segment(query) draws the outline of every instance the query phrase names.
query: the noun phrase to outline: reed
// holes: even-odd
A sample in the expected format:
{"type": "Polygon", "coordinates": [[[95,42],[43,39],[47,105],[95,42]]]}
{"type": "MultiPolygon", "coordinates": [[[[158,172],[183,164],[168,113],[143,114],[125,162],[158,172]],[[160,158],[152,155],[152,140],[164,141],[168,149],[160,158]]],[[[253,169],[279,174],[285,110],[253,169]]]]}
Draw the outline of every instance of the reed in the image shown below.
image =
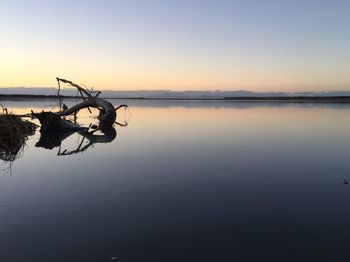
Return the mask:
{"type": "Polygon", "coordinates": [[[6,162],[11,162],[19,158],[26,144],[28,137],[29,136],[34,134],[36,127],[36,125],[28,121],[24,121],[21,117],[14,114],[8,112],[6,108],[3,108],[3,110],[0,114],[0,159],[6,162]]]}

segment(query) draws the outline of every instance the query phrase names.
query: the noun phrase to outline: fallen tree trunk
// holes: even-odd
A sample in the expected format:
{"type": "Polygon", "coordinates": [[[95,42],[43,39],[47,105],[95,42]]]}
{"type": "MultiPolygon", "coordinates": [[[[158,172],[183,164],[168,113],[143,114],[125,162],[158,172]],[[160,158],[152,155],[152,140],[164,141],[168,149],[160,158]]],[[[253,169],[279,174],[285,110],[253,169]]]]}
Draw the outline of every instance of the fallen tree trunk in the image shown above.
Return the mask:
{"type": "Polygon", "coordinates": [[[66,120],[61,118],[57,113],[49,112],[43,112],[39,113],[32,113],[32,115],[38,119],[40,121],[41,127],[40,131],[43,132],[48,132],[77,131],[82,130],[87,128],[81,127],[80,127],[66,120]]]}
{"type": "Polygon", "coordinates": [[[115,122],[116,118],[116,111],[113,105],[109,102],[103,99],[93,98],[91,98],[73,106],[63,111],[57,112],[58,117],[59,116],[65,116],[73,114],[84,108],[91,107],[97,108],[103,111],[100,119],[101,122],[113,124],[115,122]]]}
{"type": "Polygon", "coordinates": [[[59,93],[60,87],[60,82],[66,83],[77,88],[83,100],[83,102],[77,104],[71,107],[58,112],[46,112],[36,113],[32,112],[33,116],[38,118],[41,124],[41,132],[52,132],[73,131],[77,131],[85,128],[83,128],[78,126],[62,118],[62,117],[74,114],[76,114],[79,110],[92,107],[100,110],[99,118],[100,122],[99,125],[107,126],[111,126],[115,123],[116,119],[116,112],[119,108],[128,106],[122,105],[116,108],[109,102],[103,99],[97,98],[101,91],[90,91],[66,79],[56,78],[59,86],[58,95],[60,97],[59,93]],[[94,96],[91,94],[95,93],[94,96]]]}

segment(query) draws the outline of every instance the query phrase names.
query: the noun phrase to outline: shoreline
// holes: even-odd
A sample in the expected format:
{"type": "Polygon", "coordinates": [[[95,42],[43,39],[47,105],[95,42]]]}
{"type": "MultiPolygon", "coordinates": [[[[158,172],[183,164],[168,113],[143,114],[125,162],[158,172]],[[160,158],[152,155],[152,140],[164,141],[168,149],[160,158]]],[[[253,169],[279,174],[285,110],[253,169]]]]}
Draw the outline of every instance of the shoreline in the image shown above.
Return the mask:
{"type": "MultiPolygon", "coordinates": [[[[312,97],[306,96],[284,97],[235,97],[213,98],[174,98],[170,97],[166,98],[159,97],[161,98],[153,97],[155,98],[139,97],[112,97],[108,98],[101,96],[100,98],[104,99],[123,100],[143,100],[176,101],[210,101],[245,102],[243,101],[250,102],[293,102],[326,103],[350,103],[350,96],[316,96],[312,97]]],[[[34,99],[36,100],[47,99],[58,99],[58,95],[26,95],[22,94],[10,95],[0,94],[0,100],[30,100],[34,99]]],[[[81,96],[61,96],[61,99],[81,99],[81,96]]]]}

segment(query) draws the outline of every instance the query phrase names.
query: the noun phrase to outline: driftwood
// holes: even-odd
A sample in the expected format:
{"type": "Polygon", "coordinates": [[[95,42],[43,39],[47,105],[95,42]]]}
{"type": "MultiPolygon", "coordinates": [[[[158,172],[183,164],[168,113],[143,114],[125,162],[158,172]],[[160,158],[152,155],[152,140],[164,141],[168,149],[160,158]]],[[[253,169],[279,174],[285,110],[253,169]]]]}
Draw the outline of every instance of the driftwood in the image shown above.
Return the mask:
{"type": "Polygon", "coordinates": [[[123,107],[127,107],[127,105],[121,105],[116,108],[108,101],[103,99],[97,98],[101,92],[99,91],[88,90],[73,82],[65,79],[59,78],[55,78],[58,82],[58,96],[60,100],[60,82],[67,84],[76,88],[82,97],[83,101],[69,108],[65,106],[61,107],[61,99],[60,102],[60,109],[64,109],[57,112],[44,112],[36,113],[32,112],[32,116],[37,118],[40,122],[41,126],[40,132],[50,132],[77,131],[86,129],[64,119],[63,117],[68,115],[77,114],[81,109],[88,108],[91,113],[90,107],[96,108],[100,110],[99,118],[100,122],[99,125],[108,126],[112,127],[116,120],[116,115],[117,110],[123,107]]]}
{"type": "Polygon", "coordinates": [[[75,113],[84,108],[95,107],[93,108],[98,108],[102,113],[100,120],[101,122],[113,124],[116,120],[116,111],[112,104],[109,102],[105,100],[96,98],[91,98],[87,100],[86,100],[67,109],[56,113],[59,116],[67,116],[75,113]]]}
{"type": "Polygon", "coordinates": [[[42,111],[41,113],[36,113],[32,112],[32,116],[37,118],[40,122],[41,126],[40,132],[64,132],[77,131],[85,128],[79,126],[75,124],[60,117],[60,115],[56,113],[50,112],[51,111],[47,112],[42,111]]]}
{"type": "Polygon", "coordinates": [[[98,97],[101,92],[86,89],[68,80],[57,78],[58,84],[58,95],[60,106],[58,111],[50,111],[32,112],[27,114],[17,115],[8,112],[8,110],[0,104],[0,128],[0,160],[6,163],[10,163],[8,170],[11,170],[12,162],[21,156],[28,137],[34,134],[37,125],[28,121],[21,120],[24,118],[37,118],[41,125],[41,135],[39,140],[35,145],[49,150],[59,146],[58,155],[62,156],[76,154],[85,151],[95,144],[104,143],[110,143],[116,138],[117,134],[114,124],[121,126],[127,126],[127,121],[124,124],[116,122],[117,112],[120,108],[126,108],[128,105],[121,105],[115,108],[111,103],[98,97]],[[61,101],[60,91],[61,87],[60,82],[76,87],[83,101],[69,108],[61,101]],[[90,112],[90,107],[99,109],[99,113],[98,118],[100,123],[86,127],[82,127],[77,124],[77,115],[80,110],[87,108],[90,112]],[[61,150],[62,141],[76,133],[82,138],[77,148],[72,150],[61,150]],[[66,116],[72,116],[74,120],[73,122],[67,120],[66,116]]]}

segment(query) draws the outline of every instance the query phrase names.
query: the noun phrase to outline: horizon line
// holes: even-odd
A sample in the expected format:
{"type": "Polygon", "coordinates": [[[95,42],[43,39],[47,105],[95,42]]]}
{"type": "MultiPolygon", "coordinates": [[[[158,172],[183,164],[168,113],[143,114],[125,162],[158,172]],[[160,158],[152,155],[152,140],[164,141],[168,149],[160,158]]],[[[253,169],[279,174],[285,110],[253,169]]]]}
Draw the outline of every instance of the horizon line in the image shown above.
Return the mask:
{"type": "MultiPolygon", "coordinates": [[[[350,92],[350,86],[348,90],[344,89],[328,90],[318,90],[320,91],[312,90],[287,91],[253,91],[249,89],[232,89],[228,90],[216,89],[185,89],[181,90],[167,89],[102,89],[98,91],[105,92],[174,92],[178,93],[187,92],[210,92],[214,93],[227,92],[240,92],[263,93],[323,93],[346,92],[350,92]]],[[[0,86],[0,90],[3,89],[52,89],[56,90],[59,88],[52,86],[38,86],[34,87],[22,86],[14,86],[8,87],[0,86]]],[[[67,86],[68,87],[61,87],[61,90],[70,90],[75,88],[67,86]]]]}

